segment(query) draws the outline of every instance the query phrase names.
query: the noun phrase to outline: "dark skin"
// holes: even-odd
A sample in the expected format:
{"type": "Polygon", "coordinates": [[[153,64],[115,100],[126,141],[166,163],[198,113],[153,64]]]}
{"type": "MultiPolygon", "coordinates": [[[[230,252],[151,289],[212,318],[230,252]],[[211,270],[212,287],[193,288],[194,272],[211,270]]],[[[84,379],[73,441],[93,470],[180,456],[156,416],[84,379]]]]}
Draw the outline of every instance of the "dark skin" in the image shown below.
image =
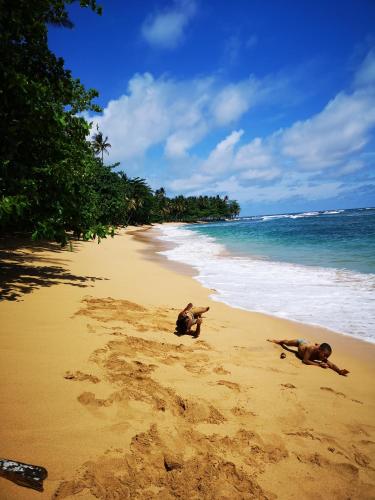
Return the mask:
{"type": "Polygon", "coordinates": [[[193,304],[191,302],[179,313],[178,318],[184,317],[186,320],[186,329],[185,334],[191,334],[195,337],[199,337],[202,321],[201,314],[208,311],[210,307],[202,308],[193,308],[193,304]],[[194,320],[189,312],[193,309],[194,313],[194,320]],[[191,330],[191,329],[194,324],[196,325],[195,331],[191,330]],[[199,312],[196,311],[199,310],[199,312]]]}
{"type": "Polygon", "coordinates": [[[324,369],[330,368],[337,373],[342,376],[346,376],[350,373],[348,370],[339,368],[327,359],[332,353],[321,348],[319,344],[300,343],[298,339],[286,340],[288,339],[281,340],[271,339],[267,339],[268,341],[282,346],[293,347],[298,347],[298,356],[304,364],[312,366],[317,366],[324,369]]]}

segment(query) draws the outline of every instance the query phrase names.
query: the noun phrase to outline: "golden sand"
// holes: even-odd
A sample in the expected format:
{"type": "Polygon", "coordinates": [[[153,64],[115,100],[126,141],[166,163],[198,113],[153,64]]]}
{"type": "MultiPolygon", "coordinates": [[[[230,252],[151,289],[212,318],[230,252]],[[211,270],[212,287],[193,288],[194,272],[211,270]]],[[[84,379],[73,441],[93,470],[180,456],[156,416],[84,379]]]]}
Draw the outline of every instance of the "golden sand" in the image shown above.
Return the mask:
{"type": "Polygon", "coordinates": [[[49,473],[44,494],[18,486],[0,477],[1,500],[44,498],[117,499],[274,499],[375,499],[375,429],[375,346],[327,331],[263,315],[234,309],[208,299],[210,292],[192,278],[190,268],[165,266],[155,256],[154,248],[141,239],[122,231],[120,236],[102,242],[76,243],[72,253],[54,245],[40,246],[17,242],[17,247],[1,248],[3,275],[1,284],[4,300],[0,304],[0,418],[0,457],[45,466],[49,473]],[[291,352],[280,360],[281,347],[265,342],[268,337],[323,339],[334,345],[333,362],[351,371],[347,378],[328,370],[303,365],[291,352]],[[173,335],[177,312],[189,302],[209,306],[199,339],[173,335]]]}

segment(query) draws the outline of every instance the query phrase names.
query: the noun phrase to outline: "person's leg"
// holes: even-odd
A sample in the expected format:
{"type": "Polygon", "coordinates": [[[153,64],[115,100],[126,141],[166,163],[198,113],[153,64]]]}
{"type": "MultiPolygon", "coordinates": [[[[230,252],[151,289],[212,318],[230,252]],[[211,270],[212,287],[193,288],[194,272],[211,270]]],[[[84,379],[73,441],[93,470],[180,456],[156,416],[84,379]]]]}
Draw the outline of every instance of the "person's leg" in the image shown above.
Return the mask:
{"type": "Polygon", "coordinates": [[[296,339],[288,340],[286,339],[282,340],[270,339],[266,339],[270,342],[280,345],[290,346],[294,347],[298,347],[300,344],[301,339],[296,339]]]}
{"type": "Polygon", "coordinates": [[[203,320],[200,318],[198,318],[196,324],[196,329],[194,333],[194,337],[199,337],[201,328],[201,325],[203,320]]]}
{"type": "Polygon", "coordinates": [[[209,307],[193,307],[190,311],[192,312],[194,316],[201,316],[201,315],[209,310],[209,307]]]}

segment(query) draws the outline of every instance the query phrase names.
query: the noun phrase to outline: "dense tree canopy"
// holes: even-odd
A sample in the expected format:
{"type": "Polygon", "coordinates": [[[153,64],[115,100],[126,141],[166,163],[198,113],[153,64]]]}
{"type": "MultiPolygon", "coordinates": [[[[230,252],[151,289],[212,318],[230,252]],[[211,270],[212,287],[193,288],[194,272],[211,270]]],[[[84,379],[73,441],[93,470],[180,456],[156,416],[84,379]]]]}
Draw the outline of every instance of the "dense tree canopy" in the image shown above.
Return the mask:
{"type": "MultiPolygon", "coordinates": [[[[163,187],[154,193],[143,179],[129,178],[126,174],[112,171],[119,165],[105,166],[103,155],[111,145],[99,129],[90,142],[90,124],[80,115],[84,111],[101,111],[92,101],[99,94],[93,89],[86,90],[78,79],[73,78],[70,71],[64,67],[64,61],[49,50],[47,36],[48,24],[70,28],[71,24],[66,7],[75,0],[18,0],[13,2],[0,0],[0,58],[1,70],[0,101],[0,229],[7,232],[24,231],[31,232],[34,238],[54,239],[64,244],[71,235],[86,238],[104,237],[112,231],[111,226],[144,223],[168,220],[192,220],[230,217],[239,213],[239,204],[217,197],[185,197],[167,198],[163,187]]],[[[80,5],[101,14],[101,9],[94,0],[81,0],[80,5]]]]}

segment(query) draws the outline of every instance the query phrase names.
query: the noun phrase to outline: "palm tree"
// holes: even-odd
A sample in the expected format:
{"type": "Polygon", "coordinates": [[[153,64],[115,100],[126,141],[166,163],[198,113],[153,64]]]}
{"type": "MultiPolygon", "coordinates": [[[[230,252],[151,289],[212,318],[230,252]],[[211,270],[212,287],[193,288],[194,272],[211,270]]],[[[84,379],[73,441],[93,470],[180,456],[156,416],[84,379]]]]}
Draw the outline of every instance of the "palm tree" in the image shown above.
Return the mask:
{"type": "Polygon", "coordinates": [[[108,137],[107,135],[104,139],[103,137],[103,133],[99,130],[98,124],[97,127],[97,132],[93,137],[91,143],[93,147],[95,154],[101,154],[101,158],[102,164],[103,166],[103,155],[105,151],[109,155],[108,148],[111,148],[111,144],[106,141],[108,141],[108,137]]]}

